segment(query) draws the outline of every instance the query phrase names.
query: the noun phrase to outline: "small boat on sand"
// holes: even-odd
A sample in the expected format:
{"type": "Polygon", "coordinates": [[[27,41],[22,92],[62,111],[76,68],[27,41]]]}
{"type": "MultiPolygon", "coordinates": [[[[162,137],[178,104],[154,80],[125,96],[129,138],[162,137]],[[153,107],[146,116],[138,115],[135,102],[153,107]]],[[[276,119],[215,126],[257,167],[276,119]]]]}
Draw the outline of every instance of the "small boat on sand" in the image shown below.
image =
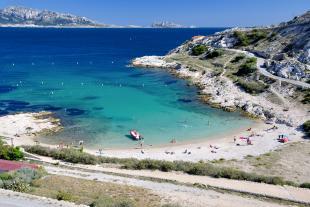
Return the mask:
{"type": "Polygon", "coordinates": [[[136,130],[130,130],[130,135],[131,135],[133,139],[138,140],[144,139],[143,138],[140,133],[136,130]]]}

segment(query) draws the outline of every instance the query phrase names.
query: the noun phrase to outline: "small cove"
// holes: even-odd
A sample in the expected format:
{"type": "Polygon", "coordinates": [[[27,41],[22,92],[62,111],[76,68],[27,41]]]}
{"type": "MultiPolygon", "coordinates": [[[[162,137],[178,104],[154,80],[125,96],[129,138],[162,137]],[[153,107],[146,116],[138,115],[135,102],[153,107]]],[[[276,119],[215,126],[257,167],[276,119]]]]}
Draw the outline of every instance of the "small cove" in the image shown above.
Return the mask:
{"type": "Polygon", "coordinates": [[[180,141],[187,142],[194,139],[199,140],[223,135],[250,125],[254,122],[245,118],[238,113],[230,113],[211,108],[199,102],[196,97],[197,89],[193,87],[188,87],[185,80],[180,80],[161,70],[146,70],[126,67],[132,58],[145,55],[163,55],[186,40],[195,35],[207,35],[224,29],[222,28],[186,29],[50,29],[1,28],[0,53],[3,58],[0,61],[0,115],[8,114],[23,111],[38,111],[45,110],[52,111],[62,120],[65,130],[54,136],[42,137],[42,141],[54,144],[61,142],[70,143],[83,140],[88,147],[132,147],[136,145],[127,135],[130,129],[138,129],[144,137],[147,144],[158,145],[165,144],[174,138],[180,141]]]}

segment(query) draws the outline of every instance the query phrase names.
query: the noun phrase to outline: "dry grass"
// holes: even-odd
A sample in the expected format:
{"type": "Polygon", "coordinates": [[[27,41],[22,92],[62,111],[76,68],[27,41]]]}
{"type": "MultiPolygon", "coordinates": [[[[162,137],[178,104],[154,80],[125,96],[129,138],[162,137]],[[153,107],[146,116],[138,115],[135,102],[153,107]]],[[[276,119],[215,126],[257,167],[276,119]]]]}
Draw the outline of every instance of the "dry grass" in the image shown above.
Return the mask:
{"type": "Polygon", "coordinates": [[[225,166],[232,167],[248,172],[254,172],[261,175],[276,176],[280,176],[287,180],[299,183],[310,182],[309,174],[310,176],[310,162],[309,158],[310,154],[310,141],[305,141],[303,142],[299,142],[291,143],[279,149],[269,153],[256,157],[250,156],[243,160],[239,161],[234,160],[218,162],[216,164],[220,166],[225,166]]]}
{"type": "Polygon", "coordinates": [[[60,192],[64,194],[70,194],[70,201],[74,202],[78,204],[84,204],[89,205],[93,202],[97,200],[113,200],[118,201],[123,200],[128,201],[138,207],[151,206],[160,206],[160,197],[156,195],[145,189],[136,187],[116,184],[104,182],[100,182],[69,177],[63,176],[50,175],[35,182],[33,190],[31,194],[48,197],[56,199],[60,192]]]}

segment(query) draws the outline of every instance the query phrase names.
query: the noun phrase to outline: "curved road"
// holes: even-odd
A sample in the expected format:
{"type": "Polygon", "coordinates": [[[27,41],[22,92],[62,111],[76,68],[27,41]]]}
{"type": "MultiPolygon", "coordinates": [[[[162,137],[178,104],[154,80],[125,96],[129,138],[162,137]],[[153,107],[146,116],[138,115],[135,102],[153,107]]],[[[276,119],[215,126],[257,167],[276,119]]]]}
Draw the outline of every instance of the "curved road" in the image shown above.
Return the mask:
{"type": "Polygon", "coordinates": [[[260,73],[265,76],[270,78],[273,79],[288,83],[298,86],[302,87],[303,88],[310,88],[310,84],[300,81],[284,78],[277,76],[274,75],[267,71],[263,66],[266,59],[259,57],[258,57],[252,53],[249,53],[251,52],[235,49],[226,49],[228,50],[240,53],[242,53],[250,57],[256,57],[257,59],[257,68],[258,68],[260,73]]]}

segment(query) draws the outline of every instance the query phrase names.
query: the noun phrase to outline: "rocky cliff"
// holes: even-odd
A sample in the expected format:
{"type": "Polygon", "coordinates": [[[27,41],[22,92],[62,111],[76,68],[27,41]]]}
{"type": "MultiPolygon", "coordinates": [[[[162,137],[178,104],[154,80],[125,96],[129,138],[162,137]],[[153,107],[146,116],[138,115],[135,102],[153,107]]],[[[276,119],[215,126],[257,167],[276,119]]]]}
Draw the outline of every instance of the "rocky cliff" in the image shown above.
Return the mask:
{"type": "Polygon", "coordinates": [[[267,70],[272,73],[281,77],[305,81],[305,82],[309,81],[310,75],[310,27],[310,10],[304,14],[296,17],[290,21],[282,23],[276,26],[261,28],[233,28],[202,39],[199,43],[209,46],[220,48],[231,48],[249,51],[257,55],[266,59],[267,70]]]}
{"type": "Polygon", "coordinates": [[[292,20],[272,27],[256,28],[234,28],[208,36],[196,36],[173,50],[163,57],[147,56],[133,60],[133,65],[139,67],[157,67],[165,69],[182,78],[188,79],[190,83],[197,85],[200,90],[199,97],[205,102],[213,107],[220,108],[228,111],[241,110],[252,116],[258,117],[272,123],[285,124],[289,126],[298,126],[309,118],[310,103],[309,64],[309,28],[310,24],[309,11],[302,16],[296,17],[292,20]]]}

